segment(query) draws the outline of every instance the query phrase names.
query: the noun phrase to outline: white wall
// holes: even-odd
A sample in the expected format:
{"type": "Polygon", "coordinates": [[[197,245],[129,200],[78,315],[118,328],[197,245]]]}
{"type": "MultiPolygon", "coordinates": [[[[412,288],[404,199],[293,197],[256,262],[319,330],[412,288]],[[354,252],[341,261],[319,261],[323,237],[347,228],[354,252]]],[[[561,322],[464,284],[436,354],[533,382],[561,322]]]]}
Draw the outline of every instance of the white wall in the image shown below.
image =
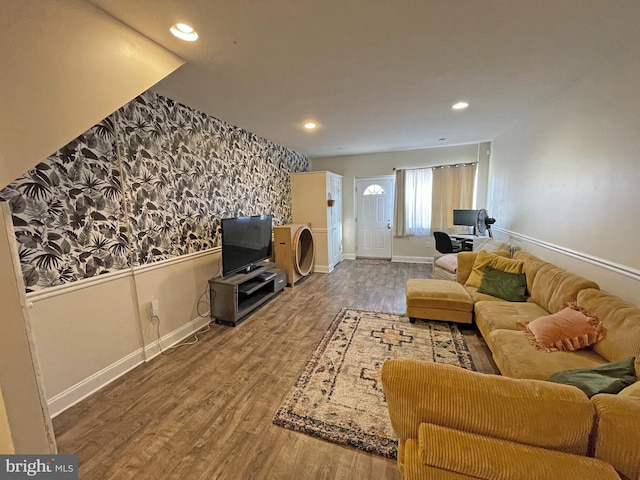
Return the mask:
{"type": "Polygon", "coordinates": [[[526,248],[542,256],[551,255],[554,261],[600,283],[601,288],[640,304],[640,160],[640,97],[637,90],[640,83],[640,49],[628,48],[599,69],[592,72],[560,96],[551,100],[493,142],[490,171],[489,208],[498,221],[496,227],[504,229],[526,248]]]}
{"type": "MultiPolygon", "coordinates": [[[[343,253],[347,258],[355,256],[355,179],[395,174],[393,168],[413,168],[480,161],[479,169],[478,199],[486,198],[486,176],[488,158],[485,153],[479,156],[479,152],[485,152],[490,148],[488,143],[456,146],[347,156],[316,158],[311,160],[311,170],[316,171],[327,170],[343,176],[343,209],[342,213],[343,223],[343,253]]],[[[433,238],[411,236],[406,238],[393,238],[392,254],[394,258],[409,257],[416,260],[430,261],[435,253],[433,238]]],[[[485,206],[478,204],[480,209],[485,206]]]]}
{"type": "Polygon", "coordinates": [[[159,304],[159,332],[164,349],[192,334],[209,322],[208,280],[220,274],[220,247],[189,255],[84,280],[27,294],[30,303],[34,338],[41,367],[45,393],[51,415],[56,415],[143,362],[151,359],[158,354],[158,324],[150,320],[149,305],[154,298],[159,304]]]}
{"type": "Polygon", "coordinates": [[[43,388],[31,328],[31,323],[24,293],[24,285],[21,275],[17,249],[9,209],[5,204],[0,207],[0,304],[2,308],[0,344],[0,383],[6,412],[8,429],[3,425],[2,448],[9,450],[14,447],[18,454],[57,453],[51,422],[45,407],[43,388]],[[7,438],[13,442],[13,447],[7,443],[7,438]]]}
{"type": "Polygon", "coordinates": [[[76,0],[3,0],[0,17],[0,90],[2,110],[0,114],[0,187],[8,184],[42,160],[163,78],[184,63],[181,59],[87,2],[76,0]]]}

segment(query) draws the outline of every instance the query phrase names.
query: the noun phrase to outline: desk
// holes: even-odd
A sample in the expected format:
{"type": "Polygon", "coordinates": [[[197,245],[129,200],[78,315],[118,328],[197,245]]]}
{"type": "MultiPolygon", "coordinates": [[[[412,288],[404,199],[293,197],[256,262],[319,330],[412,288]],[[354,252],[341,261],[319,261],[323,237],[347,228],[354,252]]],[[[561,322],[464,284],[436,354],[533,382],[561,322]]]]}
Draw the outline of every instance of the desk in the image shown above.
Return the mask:
{"type": "Polygon", "coordinates": [[[466,234],[450,234],[450,237],[461,241],[463,245],[463,250],[467,251],[471,251],[475,250],[476,242],[481,242],[485,240],[490,237],[485,236],[481,236],[466,234]]]}

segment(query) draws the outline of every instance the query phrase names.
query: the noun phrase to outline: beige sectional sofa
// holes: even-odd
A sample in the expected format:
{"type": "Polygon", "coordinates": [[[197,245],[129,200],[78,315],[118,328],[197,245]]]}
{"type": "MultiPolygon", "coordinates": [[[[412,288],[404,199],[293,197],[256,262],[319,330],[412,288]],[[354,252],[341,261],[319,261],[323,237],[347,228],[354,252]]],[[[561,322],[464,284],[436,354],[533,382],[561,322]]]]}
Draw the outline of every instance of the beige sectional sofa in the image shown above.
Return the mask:
{"type": "MultiPolygon", "coordinates": [[[[474,303],[474,320],[492,353],[495,362],[502,374],[508,377],[547,380],[552,373],[571,369],[596,367],[603,364],[636,356],[637,369],[640,373],[640,308],[628,303],[613,295],[600,291],[597,283],[574,274],[523,251],[514,253],[513,259],[523,261],[523,271],[526,276],[529,299],[525,302],[510,302],[478,292],[476,287],[465,286],[474,303]],[[532,346],[518,326],[519,322],[527,323],[542,316],[558,312],[566,306],[567,302],[577,302],[577,306],[595,315],[602,321],[606,331],[604,338],[592,347],[569,352],[565,351],[550,352],[538,350],[532,346]]],[[[458,255],[458,282],[464,285],[469,277],[477,252],[463,252],[458,255]]],[[[640,396],[640,385],[636,384],[626,388],[640,396]]]]}
{"type": "MultiPolygon", "coordinates": [[[[640,308],[601,290],[595,282],[574,274],[523,251],[513,253],[513,259],[522,263],[529,295],[525,302],[512,302],[478,292],[478,288],[466,285],[479,252],[462,252],[457,255],[456,292],[462,286],[472,301],[474,321],[490,349],[502,375],[487,375],[441,364],[408,360],[392,360],[384,363],[381,377],[393,426],[398,438],[398,465],[405,479],[499,479],[640,480],[640,382],[636,381],[616,394],[598,393],[590,397],[574,386],[547,381],[552,373],[581,368],[592,368],[635,356],[635,375],[640,374],[640,308]],[[571,351],[546,351],[535,348],[519,326],[562,310],[568,302],[599,319],[604,327],[604,336],[590,347],[571,351]]],[[[498,252],[504,259],[509,252],[498,252]]]]}

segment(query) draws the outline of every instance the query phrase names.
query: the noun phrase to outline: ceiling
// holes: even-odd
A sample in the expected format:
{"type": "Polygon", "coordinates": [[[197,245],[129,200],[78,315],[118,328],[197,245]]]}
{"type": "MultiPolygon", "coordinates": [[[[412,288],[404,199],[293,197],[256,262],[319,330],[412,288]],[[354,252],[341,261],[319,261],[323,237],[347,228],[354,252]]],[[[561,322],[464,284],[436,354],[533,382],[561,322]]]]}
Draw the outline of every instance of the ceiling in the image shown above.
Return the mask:
{"type": "Polygon", "coordinates": [[[186,64],[157,84],[152,90],[311,157],[335,156],[491,141],[541,103],[550,102],[594,69],[601,68],[612,55],[632,42],[637,46],[640,1],[630,0],[366,0],[90,0],[95,5],[186,60],[186,64]],[[201,36],[197,42],[186,43],[169,34],[169,26],[178,22],[191,24],[201,36]],[[451,104],[463,99],[471,104],[465,111],[452,111],[451,104]],[[301,124],[312,119],[320,126],[314,131],[306,131],[301,124]]]}

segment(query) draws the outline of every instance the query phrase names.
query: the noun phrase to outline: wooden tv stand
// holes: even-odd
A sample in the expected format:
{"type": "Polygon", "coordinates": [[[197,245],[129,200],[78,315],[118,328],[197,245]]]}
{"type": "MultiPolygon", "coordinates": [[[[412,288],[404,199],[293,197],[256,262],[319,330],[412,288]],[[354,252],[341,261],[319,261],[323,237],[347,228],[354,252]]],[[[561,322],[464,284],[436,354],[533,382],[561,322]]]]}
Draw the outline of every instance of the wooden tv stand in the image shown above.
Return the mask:
{"type": "Polygon", "coordinates": [[[248,273],[239,273],[227,278],[218,277],[209,280],[210,292],[210,316],[216,323],[235,327],[239,323],[251,312],[268,301],[285,288],[287,280],[285,271],[274,267],[275,263],[265,263],[264,265],[248,273]],[[270,274],[268,279],[259,278],[263,274],[270,274]]]}

